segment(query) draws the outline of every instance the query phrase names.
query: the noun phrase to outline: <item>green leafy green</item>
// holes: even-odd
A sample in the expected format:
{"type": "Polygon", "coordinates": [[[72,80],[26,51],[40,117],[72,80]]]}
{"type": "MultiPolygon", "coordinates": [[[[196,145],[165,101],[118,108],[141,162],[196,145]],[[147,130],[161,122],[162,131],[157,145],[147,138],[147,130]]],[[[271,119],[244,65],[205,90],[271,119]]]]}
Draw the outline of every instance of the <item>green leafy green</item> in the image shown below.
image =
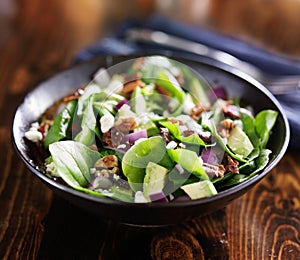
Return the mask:
{"type": "Polygon", "coordinates": [[[205,171],[202,166],[202,163],[200,159],[196,153],[192,151],[184,149],[169,149],[171,150],[167,150],[167,152],[170,158],[175,162],[181,165],[184,169],[193,174],[197,177],[201,179],[209,179],[205,171]]]}
{"type": "Polygon", "coordinates": [[[149,162],[152,162],[168,168],[170,167],[170,161],[166,156],[166,144],[160,136],[155,136],[141,141],[131,147],[125,154],[122,161],[122,167],[124,175],[126,176],[131,187],[135,191],[142,190],[142,184],[144,179],[146,168],[149,162]]]}
{"type": "Polygon", "coordinates": [[[263,110],[256,115],[254,124],[256,132],[259,136],[261,140],[261,142],[260,146],[263,148],[265,148],[267,143],[268,142],[271,130],[273,127],[275,123],[277,118],[278,112],[273,110],[263,110]]]}
{"type": "Polygon", "coordinates": [[[170,122],[166,121],[162,122],[158,122],[163,126],[166,127],[169,131],[174,137],[176,139],[184,143],[185,143],[202,146],[206,146],[205,142],[196,134],[192,134],[186,137],[181,135],[177,124],[174,124],[170,122]]]}
{"type": "Polygon", "coordinates": [[[62,141],[50,144],[49,149],[52,159],[56,166],[58,172],[62,179],[71,186],[75,188],[80,187],[85,187],[90,181],[91,176],[90,173],[90,169],[94,164],[100,157],[99,153],[78,142],[70,141],[62,141]]]}
{"type": "MultiPolygon", "coordinates": [[[[224,139],[218,134],[214,120],[212,120],[207,114],[207,116],[203,116],[202,120],[202,124],[203,128],[209,130],[215,138],[216,138],[220,145],[224,150],[227,153],[233,158],[241,162],[246,162],[247,160],[243,158],[244,157],[231,151],[228,147],[224,139]]],[[[205,113],[203,114],[205,115],[205,113]]]]}
{"type": "Polygon", "coordinates": [[[222,188],[226,187],[230,187],[241,183],[246,181],[254,176],[258,173],[265,168],[269,161],[269,156],[271,152],[269,149],[263,149],[260,154],[258,158],[255,159],[255,170],[253,171],[249,174],[234,174],[232,178],[228,181],[223,184],[222,187],[222,188]]]}
{"type": "Polygon", "coordinates": [[[62,111],[57,115],[45,138],[44,143],[44,148],[48,148],[50,144],[64,139],[71,139],[71,128],[73,116],[76,108],[77,102],[77,100],[73,100],[66,104],[66,105],[62,111]]]}

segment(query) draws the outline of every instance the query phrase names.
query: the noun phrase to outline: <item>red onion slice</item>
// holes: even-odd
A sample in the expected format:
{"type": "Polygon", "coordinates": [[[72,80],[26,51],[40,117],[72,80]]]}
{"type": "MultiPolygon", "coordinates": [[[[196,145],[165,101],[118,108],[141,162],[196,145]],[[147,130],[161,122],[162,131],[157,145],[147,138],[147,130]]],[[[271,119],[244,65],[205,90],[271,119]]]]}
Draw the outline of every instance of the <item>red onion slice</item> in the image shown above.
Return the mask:
{"type": "Polygon", "coordinates": [[[116,106],[115,106],[118,111],[124,104],[130,105],[129,104],[128,100],[124,99],[120,101],[119,102],[116,106]]]}
{"type": "Polygon", "coordinates": [[[160,191],[158,192],[149,193],[148,195],[149,197],[152,202],[168,202],[168,200],[165,195],[162,191],[160,191]]]}
{"type": "Polygon", "coordinates": [[[203,149],[201,155],[201,157],[204,163],[214,164],[218,164],[218,160],[216,152],[211,148],[206,148],[208,149],[203,149]]]}
{"type": "Polygon", "coordinates": [[[129,141],[129,143],[133,144],[138,140],[141,138],[147,138],[147,131],[145,130],[139,130],[141,131],[131,133],[126,135],[125,137],[124,135],[124,139],[129,141]]]}

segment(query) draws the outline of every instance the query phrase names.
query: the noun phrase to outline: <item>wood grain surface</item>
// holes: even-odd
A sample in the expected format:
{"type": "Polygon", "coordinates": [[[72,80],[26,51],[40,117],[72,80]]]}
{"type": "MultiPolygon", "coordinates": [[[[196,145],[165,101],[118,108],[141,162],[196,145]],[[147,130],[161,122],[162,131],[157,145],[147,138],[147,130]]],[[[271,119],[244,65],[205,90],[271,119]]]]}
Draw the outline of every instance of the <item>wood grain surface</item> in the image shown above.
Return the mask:
{"type": "MultiPolygon", "coordinates": [[[[268,176],[245,195],[234,201],[227,207],[204,217],[200,217],[175,226],[151,228],[141,228],[103,221],[92,214],[79,209],[56,196],[39,180],[29,172],[14,151],[11,138],[11,126],[15,110],[25,94],[39,82],[70,65],[76,52],[96,40],[102,32],[98,24],[102,17],[82,22],[76,19],[76,13],[66,15],[67,9],[62,8],[61,1],[55,0],[45,2],[36,0],[27,1],[19,0],[16,4],[15,18],[7,18],[7,30],[0,32],[0,37],[5,37],[5,41],[0,41],[0,162],[2,168],[0,172],[0,259],[255,259],[300,259],[300,151],[290,149],[278,165],[268,176]]],[[[82,6],[82,12],[87,8],[92,12],[91,6],[86,7],[91,1],[78,1],[82,6]]],[[[88,15],[82,15],[81,20],[88,19],[88,15]]],[[[95,10],[94,14],[101,15],[100,10],[95,10]]]]}

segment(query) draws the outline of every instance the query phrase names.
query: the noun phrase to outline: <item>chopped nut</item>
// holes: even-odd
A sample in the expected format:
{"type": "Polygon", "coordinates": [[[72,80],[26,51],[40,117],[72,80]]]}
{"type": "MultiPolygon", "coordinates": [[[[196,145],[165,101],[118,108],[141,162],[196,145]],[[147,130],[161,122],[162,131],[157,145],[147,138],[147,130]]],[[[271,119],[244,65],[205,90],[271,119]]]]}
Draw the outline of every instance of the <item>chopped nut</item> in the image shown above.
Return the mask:
{"type": "Polygon", "coordinates": [[[222,137],[227,138],[229,135],[230,130],[233,128],[234,124],[233,120],[227,118],[227,119],[222,120],[218,126],[217,129],[218,132],[222,137]]]}
{"type": "Polygon", "coordinates": [[[207,107],[204,106],[200,104],[196,104],[192,109],[191,112],[191,116],[194,120],[198,121],[202,113],[203,112],[207,110],[207,107]]]}
{"type": "Polygon", "coordinates": [[[227,102],[226,105],[223,106],[222,110],[224,114],[229,116],[233,118],[239,119],[241,116],[239,111],[239,107],[238,107],[227,102]]]}
{"type": "Polygon", "coordinates": [[[115,125],[115,128],[122,132],[127,132],[131,131],[135,129],[137,125],[137,123],[134,117],[120,117],[117,121],[115,125]]]}
{"type": "Polygon", "coordinates": [[[203,167],[206,173],[211,179],[214,178],[218,178],[223,177],[226,170],[225,169],[223,165],[215,165],[207,163],[203,163],[203,167]]]}
{"type": "Polygon", "coordinates": [[[155,87],[157,91],[161,94],[165,96],[170,96],[170,94],[165,88],[158,84],[155,84],[155,87]]]}
{"type": "Polygon", "coordinates": [[[169,117],[168,119],[167,117],[167,121],[173,123],[174,124],[178,123],[179,125],[183,125],[183,121],[179,119],[173,117],[169,117]]]}
{"type": "Polygon", "coordinates": [[[120,171],[118,167],[113,167],[111,171],[114,175],[118,175],[120,171]]]}
{"type": "Polygon", "coordinates": [[[122,91],[123,94],[127,94],[130,93],[134,91],[136,87],[141,87],[142,89],[145,85],[145,83],[140,80],[135,80],[133,81],[132,81],[125,83],[123,88],[122,91]]]}
{"type": "Polygon", "coordinates": [[[105,168],[109,169],[111,168],[118,167],[118,158],[114,155],[108,155],[96,161],[94,165],[95,168],[105,168]]]}
{"type": "Polygon", "coordinates": [[[116,128],[112,128],[112,129],[105,133],[103,133],[102,140],[102,142],[106,144],[110,147],[115,148],[113,147],[118,147],[121,143],[123,139],[124,135],[123,133],[116,128]]]}
{"type": "Polygon", "coordinates": [[[233,160],[228,154],[226,157],[226,161],[227,161],[225,165],[226,172],[231,172],[235,174],[239,174],[239,170],[238,168],[239,162],[237,160],[233,160]]]}
{"type": "Polygon", "coordinates": [[[173,140],[168,129],[166,128],[160,128],[160,132],[163,139],[168,143],[172,141],[173,140]]]}

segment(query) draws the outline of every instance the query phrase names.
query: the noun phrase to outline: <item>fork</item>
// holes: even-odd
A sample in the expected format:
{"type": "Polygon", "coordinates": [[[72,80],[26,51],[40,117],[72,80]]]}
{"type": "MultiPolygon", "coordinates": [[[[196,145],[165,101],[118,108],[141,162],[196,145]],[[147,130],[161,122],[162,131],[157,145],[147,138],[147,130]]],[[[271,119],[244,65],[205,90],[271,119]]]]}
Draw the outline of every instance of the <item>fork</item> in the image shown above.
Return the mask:
{"type": "Polygon", "coordinates": [[[257,67],[251,64],[238,59],[232,55],[222,51],[206,46],[202,44],[167,34],[161,31],[155,31],[147,29],[129,29],[126,35],[126,40],[136,42],[156,44],[160,46],[169,47],[204,56],[206,56],[224,63],[249,75],[261,83],[272,92],[271,93],[275,95],[281,95],[290,93],[294,91],[300,91],[300,75],[285,75],[277,76],[268,74],[264,72],[257,67]]]}

